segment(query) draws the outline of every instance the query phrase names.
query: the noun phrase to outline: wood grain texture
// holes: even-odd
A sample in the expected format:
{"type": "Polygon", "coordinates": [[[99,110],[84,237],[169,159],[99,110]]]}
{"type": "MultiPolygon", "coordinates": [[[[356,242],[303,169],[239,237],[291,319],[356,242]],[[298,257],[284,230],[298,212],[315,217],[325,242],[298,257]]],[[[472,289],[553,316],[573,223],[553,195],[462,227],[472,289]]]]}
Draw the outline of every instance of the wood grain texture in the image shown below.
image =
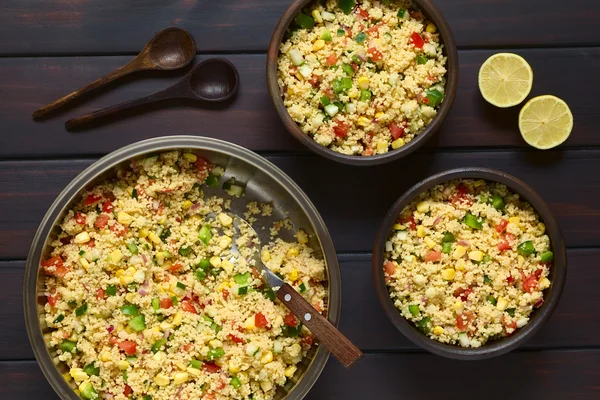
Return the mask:
{"type": "MultiPolygon", "coordinates": [[[[0,58],[0,90],[2,94],[0,117],[4,131],[19,134],[0,137],[0,158],[87,155],[97,155],[106,153],[133,142],[152,137],[176,134],[192,134],[216,137],[236,143],[253,150],[271,151],[298,150],[307,151],[284,128],[276,113],[266,89],[265,56],[261,55],[226,55],[240,71],[240,92],[234,100],[222,105],[213,105],[203,108],[194,103],[176,101],[131,111],[86,132],[68,133],[64,127],[64,121],[72,117],[152,93],[173,83],[188,70],[163,74],[153,72],[125,78],[51,119],[43,122],[33,122],[31,112],[125,63],[133,57],[0,58]]],[[[442,128],[427,144],[428,148],[520,147],[529,149],[518,132],[518,107],[511,109],[498,109],[483,101],[477,86],[477,73],[482,62],[495,51],[460,51],[460,72],[458,92],[452,109],[442,128]]],[[[600,67],[600,47],[574,49],[542,49],[516,51],[529,61],[535,72],[535,82],[531,96],[552,93],[568,102],[574,115],[575,127],[571,137],[562,147],[600,145],[593,105],[596,100],[594,91],[577,89],[600,84],[597,72],[600,67]]],[[[198,57],[197,61],[207,59],[209,55],[198,57]]]]}
{"type": "MultiPolygon", "coordinates": [[[[313,202],[324,219],[338,252],[371,251],[381,219],[399,196],[417,182],[435,173],[456,167],[473,166],[496,168],[516,176],[532,186],[545,200],[557,218],[568,247],[600,246],[600,239],[597,228],[600,224],[600,202],[595,194],[600,183],[600,176],[589,174],[596,168],[600,159],[600,150],[580,150],[576,151],[522,152],[504,151],[482,152],[442,152],[435,154],[427,152],[388,165],[368,168],[347,167],[313,155],[285,156],[266,156],[299,184],[313,202]],[[332,190],[324,190],[328,186],[337,192],[332,202],[332,190]],[[554,182],[562,182],[559,191],[554,182]]],[[[45,161],[14,161],[0,162],[0,184],[3,189],[0,195],[0,259],[25,259],[31,241],[41,219],[56,196],[75,176],[90,164],[93,160],[49,160],[45,161]]]]}
{"type": "MultiPolygon", "coordinates": [[[[0,54],[28,54],[137,53],[155,32],[172,24],[188,29],[196,38],[199,50],[203,52],[226,51],[265,51],[277,22],[292,0],[248,0],[235,2],[183,0],[167,2],[155,0],[142,0],[126,2],[116,0],[58,1],[32,0],[25,3],[19,0],[4,0],[0,12],[0,54]]],[[[541,0],[521,1],[517,0],[497,1],[473,0],[436,0],[436,4],[449,22],[459,47],[483,47],[594,45],[600,43],[600,31],[593,29],[600,15],[600,3],[587,0],[572,0],[568,4],[541,0]]]]}
{"type": "MultiPolygon", "coordinates": [[[[597,294],[597,289],[600,285],[600,270],[597,266],[597,261],[600,257],[600,248],[591,250],[569,250],[568,255],[569,270],[566,285],[558,308],[546,324],[524,347],[530,349],[600,347],[600,337],[597,333],[600,328],[598,317],[600,313],[600,300],[597,294]]],[[[342,277],[342,314],[339,328],[343,334],[363,351],[378,352],[414,350],[418,347],[407,340],[391,323],[381,308],[374,291],[371,272],[370,255],[343,255],[339,257],[342,277]]],[[[0,318],[3,322],[3,328],[0,332],[0,360],[20,360],[33,358],[22,315],[22,280],[24,268],[24,261],[0,263],[0,318]]]]}
{"type": "MultiPolygon", "coordinates": [[[[494,359],[475,362],[464,362],[444,359],[433,355],[420,353],[400,354],[369,354],[352,369],[347,370],[333,360],[329,360],[322,374],[305,400],[412,399],[455,399],[460,400],[478,398],[478,393],[487,393],[492,389],[494,394],[488,394],[486,398],[523,400],[528,399],[562,400],[567,399],[594,399],[600,396],[597,367],[600,362],[600,350],[570,351],[514,352],[494,359]]],[[[53,400],[58,398],[44,378],[37,364],[33,361],[20,362],[0,362],[0,396],[5,400],[38,399],[53,400]]]]}

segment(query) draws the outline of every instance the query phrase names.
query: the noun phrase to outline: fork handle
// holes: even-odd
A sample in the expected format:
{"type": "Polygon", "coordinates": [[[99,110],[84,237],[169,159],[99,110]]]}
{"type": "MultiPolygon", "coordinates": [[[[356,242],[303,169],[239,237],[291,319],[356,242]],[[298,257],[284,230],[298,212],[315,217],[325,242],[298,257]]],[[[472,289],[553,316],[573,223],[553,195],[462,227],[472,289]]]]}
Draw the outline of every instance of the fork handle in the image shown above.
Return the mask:
{"type": "Polygon", "coordinates": [[[285,283],[277,292],[277,296],[282,303],[304,324],[305,324],[321,343],[347,368],[348,368],[356,361],[363,357],[363,353],[333,325],[307,302],[302,296],[292,288],[289,284],[285,283]]]}

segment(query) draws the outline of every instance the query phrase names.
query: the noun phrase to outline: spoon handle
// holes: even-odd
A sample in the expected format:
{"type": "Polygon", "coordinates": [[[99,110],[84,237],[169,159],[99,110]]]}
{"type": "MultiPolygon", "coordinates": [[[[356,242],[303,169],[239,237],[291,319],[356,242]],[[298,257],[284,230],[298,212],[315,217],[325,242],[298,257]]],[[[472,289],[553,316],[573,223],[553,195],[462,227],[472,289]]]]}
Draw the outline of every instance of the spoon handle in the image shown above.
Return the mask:
{"type": "Polygon", "coordinates": [[[165,89],[140,98],[124,102],[89,113],[66,121],[65,126],[68,130],[77,130],[91,123],[116,113],[140,106],[160,101],[174,97],[172,87],[165,89]]]}
{"type": "Polygon", "coordinates": [[[363,357],[363,353],[353,344],[335,327],[324,317],[318,312],[297,292],[286,282],[277,292],[277,297],[302,323],[306,325],[322,344],[347,368],[348,368],[356,361],[363,357]]]}
{"type": "Polygon", "coordinates": [[[114,71],[67,95],[35,111],[32,115],[34,120],[38,120],[51,112],[84,95],[85,94],[104,86],[113,81],[139,69],[139,64],[136,58],[130,62],[114,71]]]}

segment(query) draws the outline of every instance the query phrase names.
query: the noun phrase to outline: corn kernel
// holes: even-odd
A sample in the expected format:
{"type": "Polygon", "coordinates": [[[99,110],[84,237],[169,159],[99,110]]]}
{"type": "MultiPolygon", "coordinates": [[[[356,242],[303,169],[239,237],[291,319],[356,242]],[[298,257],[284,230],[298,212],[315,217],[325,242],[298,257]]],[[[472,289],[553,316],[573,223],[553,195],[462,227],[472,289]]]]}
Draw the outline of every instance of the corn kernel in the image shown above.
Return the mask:
{"type": "Polygon", "coordinates": [[[463,302],[459,299],[453,304],[453,308],[457,313],[461,313],[463,309],[463,302]]]}
{"type": "Polygon", "coordinates": [[[525,260],[523,256],[519,255],[517,257],[517,262],[519,267],[522,267],[524,264],[525,260]]]}
{"type": "Polygon", "coordinates": [[[449,281],[450,281],[454,280],[455,276],[455,270],[452,268],[446,268],[448,269],[443,269],[441,273],[442,279],[449,281]]]}
{"type": "Polygon", "coordinates": [[[120,283],[123,285],[128,285],[132,283],[133,283],[134,280],[132,276],[126,275],[125,275],[120,278],[120,283]]]}
{"type": "Polygon", "coordinates": [[[499,297],[497,301],[497,302],[496,306],[498,310],[502,311],[506,309],[508,305],[508,303],[506,299],[502,297],[499,297]]]}
{"type": "Polygon", "coordinates": [[[347,95],[348,93],[349,98],[356,99],[354,98],[358,98],[360,93],[359,92],[357,89],[351,88],[353,89],[348,90],[347,95]]]}
{"type": "Polygon", "coordinates": [[[136,297],[136,295],[137,294],[129,292],[131,293],[127,293],[125,297],[128,302],[133,303],[136,297]]]}
{"type": "Polygon", "coordinates": [[[520,228],[520,218],[518,217],[510,217],[508,222],[514,225],[519,228],[520,228]]]}
{"type": "Polygon", "coordinates": [[[435,247],[436,246],[436,242],[434,241],[429,237],[425,237],[424,240],[425,244],[431,249],[435,247]]]}
{"type": "Polygon", "coordinates": [[[379,112],[375,114],[375,118],[379,120],[381,120],[385,119],[386,115],[384,112],[379,112]]]}
{"type": "Polygon", "coordinates": [[[293,365],[284,370],[284,375],[289,378],[290,378],[294,375],[297,370],[297,367],[293,365]]]}
{"type": "Polygon", "coordinates": [[[189,366],[186,370],[189,374],[195,377],[198,377],[202,375],[202,371],[198,369],[190,367],[189,366]]]}
{"type": "Polygon", "coordinates": [[[153,360],[158,361],[160,361],[164,359],[166,355],[165,352],[161,351],[159,351],[152,356],[153,360]]]}
{"type": "Polygon", "coordinates": [[[182,204],[182,209],[186,210],[190,209],[193,205],[193,203],[189,200],[185,200],[182,204]]]}
{"type": "Polygon", "coordinates": [[[551,283],[549,279],[545,277],[542,277],[538,282],[538,287],[540,290],[544,290],[548,288],[549,287],[551,283]]]}
{"type": "Polygon", "coordinates": [[[426,32],[431,33],[435,33],[437,32],[437,28],[433,23],[429,23],[426,27],[426,32]]]}
{"type": "Polygon", "coordinates": [[[454,259],[458,259],[462,257],[466,254],[466,249],[464,246],[458,245],[457,245],[453,253],[453,257],[454,259]]]}
{"type": "Polygon", "coordinates": [[[433,330],[433,334],[438,336],[443,334],[444,333],[444,329],[440,326],[435,326],[433,330]]]}
{"type": "Polygon", "coordinates": [[[168,385],[170,381],[169,377],[162,373],[160,373],[155,376],[154,381],[158,386],[166,386],[168,385]]]}
{"type": "Polygon", "coordinates": [[[313,45],[313,51],[317,51],[323,49],[325,46],[325,41],[321,39],[319,39],[315,41],[313,45]]]}
{"type": "Polygon", "coordinates": [[[255,318],[253,314],[252,316],[248,318],[245,322],[244,326],[246,330],[251,330],[255,329],[255,318]]]}
{"type": "Polygon", "coordinates": [[[295,94],[295,89],[294,91],[293,87],[288,87],[287,92],[288,96],[289,94],[290,96],[295,94]]]}
{"type": "Polygon", "coordinates": [[[216,291],[220,292],[228,288],[229,287],[229,283],[227,282],[222,282],[217,286],[216,291]]]}
{"type": "Polygon", "coordinates": [[[221,261],[220,257],[216,256],[214,256],[209,259],[210,263],[213,267],[217,268],[221,266],[221,261]]]}
{"type": "Polygon", "coordinates": [[[291,281],[296,281],[298,278],[298,272],[296,268],[293,268],[289,275],[288,274],[288,279],[291,281]]]}
{"type": "Polygon", "coordinates": [[[167,215],[166,214],[162,215],[159,219],[158,222],[160,225],[164,225],[166,223],[167,219],[167,215]]]}
{"type": "Polygon", "coordinates": [[[85,231],[76,235],[74,239],[74,243],[79,244],[81,244],[89,242],[91,239],[91,238],[87,231],[86,233],[85,231]]]}
{"type": "Polygon", "coordinates": [[[193,163],[197,161],[197,157],[195,154],[191,153],[183,153],[183,158],[188,161],[193,163]]]}
{"type": "Polygon", "coordinates": [[[260,384],[261,387],[264,392],[267,392],[271,390],[273,386],[271,382],[272,381],[264,380],[266,381],[261,381],[260,384]]]}
{"type": "Polygon", "coordinates": [[[423,238],[426,236],[425,229],[422,225],[420,225],[417,227],[417,231],[416,233],[418,237],[423,238]]]}
{"type": "Polygon", "coordinates": [[[149,230],[147,228],[143,228],[139,230],[138,235],[139,238],[146,238],[149,234],[149,230]]]}
{"type": "Polygon", "coordinates": [[[400,230],[405,230],[405,227],[401,224],[397,223],[393,225],[393,229],[397,231],[400,230]]]}
{"type": "Polygon", "coordinates": [[[180,373],[176,373],[174,376],[173,382],[176,384],[180,384],[185,383],[188,379],[189,376],[187,372],[178,372],[180,373]]]}
{"type": "Polygon", "coordinates": [[[117,216],[117,218],[118,222],[126,226],[130,225],[133,221],[133,217],[127,213],[123,211],[120,211],[117,216]]]}
{"type": "Polygon", "coordinates": [[[466,263],[464,259],[460,259],[456,261],[455,269],[461,271],[465,270],[465,267],[466,263]]]}
{"type": "Polygon", "coordinates": [[[262,262],[264,263],[268,262],[271,258],[270,252],[267,250],[262,250],[260,256],[262,262]]]}
{"type": "Polygon", "coordinates": [[[477,250],[469,253],[469,259],[478,262],[482,261],[484,255],[482,251],[477,250]]]}
{"type": "Polygon", "coordinates": [[[110,253],[108,257],[109,258],[109,262],[113,264],[116,264],[120,262],[122,258],[122,252],[118,249],[116,249],[110,253]]]}
{"type": "Polygon", "coordinates": [[[218,221],[224,226],[228,226],[232,224],[233,220],[234,219],[225,213],[219,213],[217,217],[218,221]]]}
{"type": "Polygon", "coordinates": [[[296,235],[299,243],[302,244],[306,244],[308,241],[308,236],[304,231],[300,230],[299,230],[296,235]]]}
{"type": "Polygon", "coordinates": [[[418,212],[423,213],[427,212],[429,210],[430,206],[430,205],[428,201],[423,201],[419,203],[418,203],[416,207],[418,212]]]}
{"type": "Polygon", "coordinates": [[[263,354],[260,360],[262,364],[267,364],[273,361],[273,353],[270,351],[268,351],[264,354],[263,354]]]}
{"type": "Polygon", "coordinates": [[[177,362],[175,364],[177,367],[178,368],[183,371],[186,371],[187,367],[187,365],[181,361],[177,362]]]}
{"type": "Polygon", "coordinates": [[[319,23],[323,23],[323,20],[321,15],[319,11],[320,10],[314,10],[312,11],[312,15],[315,21],[315,22],[319,23]]]}
{"type": "Polygon", "coordinates": [[[357,121],[357,124],[364,127],[368,127],[371,123],[371,119],[368,118],[364,116],[360,116],[357,121]]]}
{"type": "Polygon", "coordinates": [[[148,238],[155,244],[160,244],[161,242],[161,240],[157,234],[153,232],[151,232],[148,234],[148,238]]]}
{"type": "Polygon", "coordinates": [[[174,315],[172,323],[175,326],[179,326],[182,322],[182,315],[179,311],[174,314],[174,315]]]}
{"type": "Polygon", "coordinates": [[[240,365],[237,363],[233,361],[229,361],[228,368],[230,373],[238,373],[240,370],[240,365]]]}
{"type": "MultiPolygon", "coordinates": [[[[132,197],[133,191],[134,188],[130,186],[129,185],[126,189],[126,190],[130,197],[131,195],[132,197]]],[[[122,207],[122,201],[119,201],[119,203],[122,207]]]]}
{"type": "Polygon", "coordinates": [[[546,227],[544,223],[540,222],[537,226],[538,228],[541,232],[541,234],[544,234],[546,229],[546,227]]]}
{"type": "Polygon", "coordinates": [[[81,382],[87,379],[89,379],[89,376],[80,368],[71,368],[69,372],[72,378],[77,382],[81,382]]]}
{"type": "Polygon", "coordinates": [[[298,248],[294,247],[292,247],[287,251],[286,256],[287,258],[291,258],[295,257],[299,255],[299,251],[298,248]]]}
{"type": "Polygon", "coordinates": [[[111,353],[107,352],[108,351],[104,351],[100,353],[100,360],[104,362],[110,361],[111,359],[111,353]]]}
{"type": "Polygon", "coordinates": [[[226,249],[232,242],[232,238],[228,236],[221,236],[218,242],[219,247],[222,249],[226,249]]]}
{"type": "Polygon", "coordinates": [[[358,80],[358,84],[361,89],[368,89],[370,81],[368,77],[364,76],[360,76],[358,80]]]}
{"type": "Polygon", "coordinates": [[[83,268],[87,270],[88,269],[90,265],[88,261],[84,258],[83,257],[79,259],[79,261],[83,268]]]}
{"type": "Polygon", "coordinates": [[[157,254],[156,252],[155,258],[158,265],[161,266],[164,264],[164,258],[165,260],[164,253],[162,252],[158,252],[157,254]]]}
{"type": "Polygon", "coordinates": [[[63,373],[62,375],[64,379],[68,382],[69,382],[73,379],[72,378],[69,374],[70,373],[63,373]]]}
{"type": "Polygon", "coordinates": [[[394,140],[391,145],[394,150],[399,148],[403,146],[404,146],[405,142],[403,138],[399,138],[395,140],[394,140]]]}
{"type": "Polygon", "coordinates": [[[130,366],[129,362],[128,362],[125,360],[118,360],[116,364],[119,369],[122,370],[127,370],[130,366]]]}

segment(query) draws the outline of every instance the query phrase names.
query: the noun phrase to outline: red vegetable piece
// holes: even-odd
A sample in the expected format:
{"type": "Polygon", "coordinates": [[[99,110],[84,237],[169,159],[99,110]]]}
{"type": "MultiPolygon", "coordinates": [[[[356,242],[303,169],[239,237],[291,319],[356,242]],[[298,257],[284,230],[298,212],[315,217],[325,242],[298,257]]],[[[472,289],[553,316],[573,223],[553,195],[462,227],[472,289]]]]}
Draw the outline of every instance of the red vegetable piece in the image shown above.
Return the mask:
{"type": "Polygon", "coordinates": [[[347,134],[349,128],[349,124],[339,120],[336,120],[336,122],[333,128],[334,133],[336,137],[344,138],[347,134]]]}
{"type": "Polygon", "coordinates": [[[96,219],[94,223],[94,226],[98,229],[104,229],[107,225],[110,218],[108,214],[100,214],[96,219]]]}
{"type": "Polygon", "coordinates": [[[118,347],[128,355],[134,355],[136,352],[136,342],[132,341],[125,340],[118,343],[118,347]]]}
{"type": "Polygon", "coordinates": [[[463,301],[467,301],[468,300],[468,296],[473,292],[473,289],[469,288],[458,288],[454,291],[453,296],[456,297],[461,297],[459,298],[463,301]]]}
{"type": "Polygon", "coordinates": [[[106,213],[110,213],[114,210],[114,206],[111,201],[107,201],[103,204],[102,209],[102,211],[106,213]]]}
{"type": "Polygon", "coordinates": [[[266,318],[263,314],[259,312],[260,313],[255,314],[255,326],[258,327],[266,327],[268,324],[268,322],[266,318]]]}
{"type": "Polygon", "coordinates": [[[471,326],[471,325],[475,318],[474,314],[472,312],[466,311],[461,314],[457,315],[456,324],[459,330],[461,331],[465,331],[472,327],[471,326]]]}
{"type": "Polygon", "coordinates": [[[325,61],[328,66],[332,66],[336,64],[337,63],[337,59],[336,55],[332,53],[332,54],[327,57],[325,61]]]}
{"type": "Polygon", "coordinates": [[[229,334],[228,337],[229,339],[238,344],[244,344],[245,342],[246,341],[242,338],[240,338],[232,334],[229,334]]]}
{"type": "Polygon", "coordinates": [[[508,221],[509,220],[503,219],[496,225],[496,231],[499,233],[503,232],[507,225],[508,225],[508,221]]]}
{"type": "Polygon", "coordinates": [[[410,41],[416,48],[421,49],[422,49],[425,43],[421,36],[416,32],[413,32],[410,37],[410,41]]]}
{"type": "Polygon", "coordinates": [[[104,289],[100,288],[98,288],[96,292],[96,299],[99,300],[104,300],[108,297],[107,296],[104,289]]]}
{"type": "Polygon", "coordinates": [[[443,254],[439,251],[430,250],[425,256],[425,261],[436,262],[441,260],[441,254],[443,254]]]}
{"type": "Polygon", "coordinates": [[[98,195],[90,194],[84,199],[84,203],[83,201],[84,206],[91,205],[101,200],[102,198],[102,196],[98,195]]]}
{"type": "Polygon", "coordinates": [[[42,262],[42,266],[44,267],[45,272],[49,275],[51,275],[59,277],[63,277],[68,271],[68,270],[64,265],[62,258],[59,256],[54,256],[47,260],[42,262]]]}
{"type": "Polygon", "coordinates": [[[298,322],[296,318],[293,313],[288,313],[284,318],[284,324],[291,327],[296,327],[298,324],[298,322]]]}
{"type": "Polygon", "coordinates": [[[172,299],[168,297],[166,298],[160,299],[159,304],[160,304],[160,308],[164,309],[168,309],[172,307],[173,303],[172,299]]]}
{"type": "Polygon", "coordinates": [[[403,126],[399,126],[396,122],[391,122],[388,126],[389,129],[391,134],[394,139],[395,140],[404,136],[405,132],[405,128],[403,126]]]}
{"type": "Polygon", "coordinates": [[[198,314],[198,312],[194,306],[191,301],[185,299],[180,302],[182,311],[186,311],[194,314],[198,314]]]}
{"type": "Polygon", "coordinates": [[[124,389],[123,393],[125,397],[126,397],[130,396],[133,392],[133,390],[130,386],[126,384],[124,388],[124,389]]]}
{"type": "Polygon", "coordinates": [[[396,267],[394,263],[390,261],[384,265],[384,269],[387,275],[392,275],[395,273],[396,269],[396,267]]]}
{"type": "Polygon", "coordinates": [[[75,218],[76,223],[81,225],[85,225],[86,223],[86,215],[80,212],[77,212],[75,218]]]}
{"type": "Polygon", "coordinates": [[[373,47],[372,47],[368,49],[367,52],[371,60],[375,62],[379,61],[383,59],[383,55],[380,51],[373,47]]]}
{"type": "Polygon", "coordinates": [[[202,365],[202,369],[206,372],[211,373],[217,373],[222,369],[213,362],[204,362],[202,365]]]}

